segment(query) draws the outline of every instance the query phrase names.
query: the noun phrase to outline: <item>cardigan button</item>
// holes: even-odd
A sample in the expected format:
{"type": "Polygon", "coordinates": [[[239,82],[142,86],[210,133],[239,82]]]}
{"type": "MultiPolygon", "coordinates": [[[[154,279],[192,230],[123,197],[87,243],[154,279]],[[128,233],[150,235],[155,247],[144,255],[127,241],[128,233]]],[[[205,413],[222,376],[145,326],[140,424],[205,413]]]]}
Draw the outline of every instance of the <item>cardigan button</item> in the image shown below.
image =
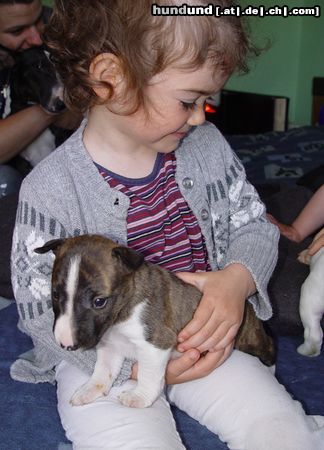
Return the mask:
{"type": "Polygon", "coordinates": [[[186,189],[190,189],[194,186],[194,182],[191,178],[187,177],[183,179],[182,183],[184,188],[186,189]]]}
{"type": "Polygon", "coordinates": [[[201,216],[202,220],[206,221],[206,219],[207,221],[209,217],[209,213],[207,209],[202,209],[201,212],[201,216]]]}

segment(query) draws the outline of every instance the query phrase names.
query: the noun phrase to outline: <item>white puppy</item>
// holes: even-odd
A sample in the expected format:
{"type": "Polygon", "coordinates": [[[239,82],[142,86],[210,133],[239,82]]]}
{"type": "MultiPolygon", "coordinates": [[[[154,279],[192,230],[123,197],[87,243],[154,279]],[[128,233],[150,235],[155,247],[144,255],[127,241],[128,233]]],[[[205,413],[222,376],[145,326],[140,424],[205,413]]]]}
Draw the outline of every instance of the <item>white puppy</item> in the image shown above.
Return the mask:
{"type": "MultiPolygon", "coordinates": [[[[299,261],[310,265],[310,272],[303,284],[301,288],[301,293],[299,309],[300,315],[304,328],[304,343],[297,348],[298,353],[307,356],[316,356],[320,355],[323,338],[323,331],[321,325],[321,319],[324,313],[324,247],[319,250],[313,256],[309,256],[307,250],[303,251],[298,258],[299,261]]],[[[323,232],[324,228],[315,237],[316,240],[323,232]]]]}

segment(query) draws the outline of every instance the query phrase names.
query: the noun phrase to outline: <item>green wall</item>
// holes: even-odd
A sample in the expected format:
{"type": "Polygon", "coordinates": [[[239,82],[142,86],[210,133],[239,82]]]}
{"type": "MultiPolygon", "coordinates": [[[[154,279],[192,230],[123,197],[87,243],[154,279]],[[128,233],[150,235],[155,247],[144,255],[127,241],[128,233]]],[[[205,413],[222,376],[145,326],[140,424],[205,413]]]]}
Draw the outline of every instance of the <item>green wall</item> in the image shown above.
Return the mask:
{"type": "MultiPolygon", "coordinates": [[[[283,95],[290,98],[289,121],[291,126],[297,125],[310,124],[311,118],[311,101],[312,77],[317,76],[324,76],[324,6],[323,4],[321,18],[309,17],[292,17],[284,18],[279,16],[262,18],[254,17],[249,20],[254,41],[262,46],[270,39],[271,43],[270,49],[251,62],[249,75],[233,76],[225,86],[230,89],[274,95],[283,95]]],[[[302,6],[312,6],[324,2],[314,2],[307,0],[297,2],[293,0],[287,0],[283,3],[289,7],[302,6]]],[[[253,5],[257,6],[262,4],[266,7],[273,6],[277,3],[270,0],[254,0],[253,5]]],[[[250,4],[250,2],[242,0],[241,5],[250,4]]]]}
{"type": "MultiPolygon", "coordinates": [[[[310,18],[304,18],[303,21],[301,45],[301,51],[299,61],[298,81],[297,84],[298,91],[296,97],[296,105],[295,118],[297,123],[309,123],[311,112],[311,100],[312,78],[315,76],[324,77],[324,4],[322,7],[322,16],[317,20],[310,18]],[[304,121],[308,118],[308,122],[304,121]]],[[[317,3],[324,3],[323,0],[317,3]]]]}

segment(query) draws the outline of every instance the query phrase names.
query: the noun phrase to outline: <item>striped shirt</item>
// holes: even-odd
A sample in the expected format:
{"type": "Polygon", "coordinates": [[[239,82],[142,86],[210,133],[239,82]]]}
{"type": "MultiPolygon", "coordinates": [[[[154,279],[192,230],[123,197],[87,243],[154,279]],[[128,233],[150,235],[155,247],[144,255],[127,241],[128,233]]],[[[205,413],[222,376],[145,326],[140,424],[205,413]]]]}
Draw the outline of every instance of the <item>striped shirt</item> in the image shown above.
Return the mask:
{"type": "Polygon", "coordinates": [[[152,173],[148,176],[140,179],[129,179],[113,173],[98,165],[98,170],[110,186],[122,192],[129,197],[130,203],[127,220],[127,240],[128,246],[142,253],[147,261],[158,264],[168,270],[173,271],[188,271],[193,272],[210,270],[204,240],[196,218],[181,194],[175,178],[176,160],[174,152],[167,154],[158,154],[152,173]]]}

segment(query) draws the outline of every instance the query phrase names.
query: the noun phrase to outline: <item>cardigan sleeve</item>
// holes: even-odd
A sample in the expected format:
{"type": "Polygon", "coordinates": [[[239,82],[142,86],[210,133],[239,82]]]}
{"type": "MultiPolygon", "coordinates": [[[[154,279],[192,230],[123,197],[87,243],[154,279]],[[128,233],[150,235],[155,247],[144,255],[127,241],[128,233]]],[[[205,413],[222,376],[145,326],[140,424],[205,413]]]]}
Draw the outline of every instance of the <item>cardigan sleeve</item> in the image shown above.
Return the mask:
{"type": "Polygon", "coordinates": [[[212,270],[220,270],[233,263],[239,263],[243,265],[249,270],[257,288],[257,294],[249,298],[258,317],[264,321],[271,317],[272,310],[267,291],[267,286],[277,260],[279,234],[278,229],[267,220],[265,206],[261,201],[254,187],[247,181],[244,167],[225,139],[213,124],[206,122],[203,125],[196,127],[182,143],[177,152],[177,181],[182,194],[196,217],[203,234],[210,264],[212,270]],[[191,180],[190,190],[187,186],[186,180],[191,180]]]}
{"type": "MultiPolygon", "coordinates": [[[[27,382],[33,382],[54,381],[54,370],[56,365],[63,360],[67,360],[90,375],[93,370],[96,359],[95,349],[83,351],[68,352],[60,347],[55,341],[53,333],[53,321],[54,317],[51,299],[51,278],[54,256],[51,252],[41,255],[35,253],[34,249],[41,246],[50,239],[63,238],[82,233],[82,230],[74,229],[67,229],[50,211],[50,206],[46,204],[46,198],[40,199],[28,177],[24,182],[21,189],[13,238],[11,261],[12,283],[19,316],[19,328],[31,337],[34,345],[32,356],[29,355],[28,359],[19,359],[11,366],[11,376],[15,379],[27,382]]],[[[129,378],[131,368],[129,364],[123,367],[117,385],[129,378]]]]}
{"type": "Polygon", "coordinates": [[[229,238],[224,267],[233,263],[239,263],[245,266],[251,273],[257,288],[257,294],[250,299],[258,316],[264,320],[271,318],[272,310],[267,291],[267,285],[277,262],[279,233],[277,228],[267,220],[265,207],[259,197],[255,188],[247,181],[245,171],[239,160],[224,139],[224,157],[228,190],[229,214],[228,230],[229,238]]]}

